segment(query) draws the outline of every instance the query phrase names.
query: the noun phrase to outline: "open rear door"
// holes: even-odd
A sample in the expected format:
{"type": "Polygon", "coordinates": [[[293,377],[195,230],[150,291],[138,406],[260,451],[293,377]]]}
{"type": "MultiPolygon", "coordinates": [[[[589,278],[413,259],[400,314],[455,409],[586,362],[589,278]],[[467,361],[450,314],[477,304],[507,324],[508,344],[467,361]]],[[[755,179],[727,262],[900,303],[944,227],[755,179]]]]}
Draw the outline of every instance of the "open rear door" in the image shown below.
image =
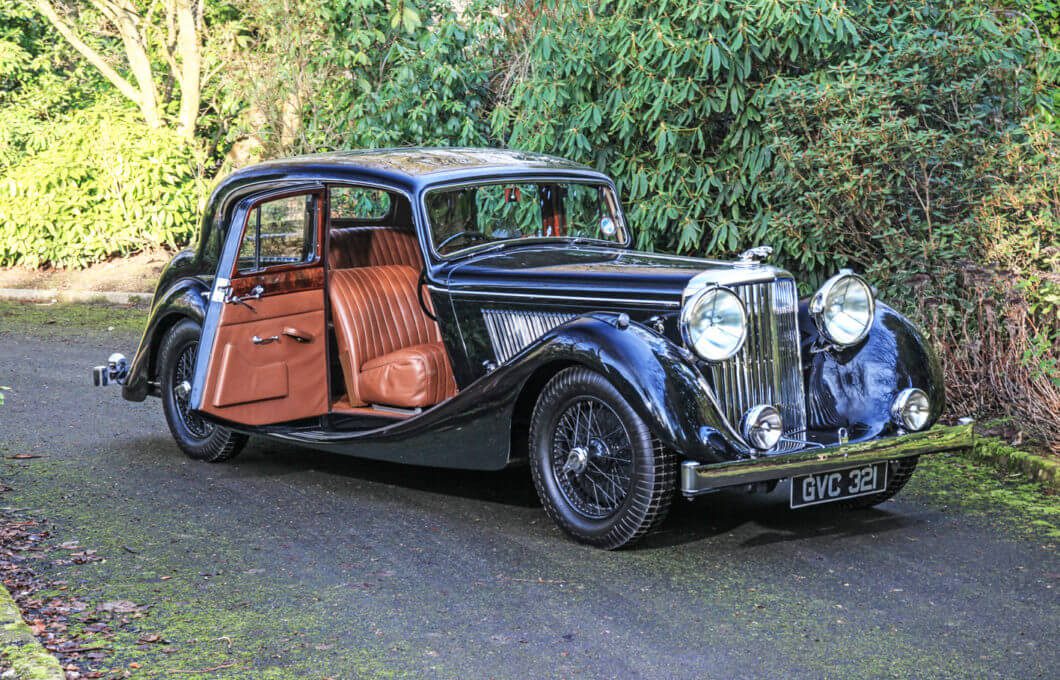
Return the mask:
{"type": "Polygon", "coordinates": [[[324,289],[322,188],[315,186],[268,194],[244,201],[234,213],[232,228],[242,231],[239,239],[227,238],[199,347],[191,398],[192,408],[233,423],[254,426],[286,422],[326,414],[328,406],[324,289]]]}

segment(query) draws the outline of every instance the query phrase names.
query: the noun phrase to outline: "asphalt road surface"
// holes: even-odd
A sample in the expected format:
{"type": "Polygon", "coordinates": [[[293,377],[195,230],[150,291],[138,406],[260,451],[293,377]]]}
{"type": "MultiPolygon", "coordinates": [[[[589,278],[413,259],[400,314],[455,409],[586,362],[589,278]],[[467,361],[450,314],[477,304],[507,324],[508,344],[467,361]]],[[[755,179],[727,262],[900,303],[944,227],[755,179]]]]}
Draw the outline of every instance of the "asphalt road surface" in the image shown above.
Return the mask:
{"type": "Polygon", "coordinates": [[[535,499],[526,469],[487,474],[401,467],[254,441],[242,456],[229,464],[209,465],[186,460],[171,441],[157,400],[126,404],[116,388],[93,390],[88,369],[116,349],[131,351],[134,339],[123,335],[42,338],[0,331],[0,383],[13,387],[0,411],[0,470],[12,489],[0,503],[51,521],[56,541],[75,541],[107,558],[94,564],[42,566],[85,602],[128,600],[149,608],[114,638],[107,666],[141,665],[132,677],[178,677],[249,678],[443,677],[448,678],[1034,677],[1060,678],[1060,578],[1055,519],[1027,516],[1000,482],[988,487],[959,457],[939,458],[919,471],[903,494],[876,511],[787,510],[787,485],[768,495],[717,494],[692,503],[679,501],[662,531],[632,550],[608,553],[571,543],[550,523],[535,499]],[[159,634],[162,644],[135,644],[146,634],[159,634]],[[39,459],[11,460],[16,453],[39,454],[39,459]]]}

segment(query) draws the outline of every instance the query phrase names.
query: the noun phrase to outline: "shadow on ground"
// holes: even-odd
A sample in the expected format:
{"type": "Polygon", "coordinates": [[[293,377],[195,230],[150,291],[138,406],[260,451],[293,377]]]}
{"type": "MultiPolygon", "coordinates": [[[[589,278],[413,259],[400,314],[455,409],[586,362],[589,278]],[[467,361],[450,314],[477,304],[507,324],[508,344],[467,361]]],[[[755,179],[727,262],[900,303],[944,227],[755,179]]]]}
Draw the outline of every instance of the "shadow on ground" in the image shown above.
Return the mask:
{"type": "MultiPolygon", "coordinates": [[[[631,549],[637,551],[661,549],[690,544],[732,532],[745,525],[757,525],[756,533],[742,543],[745,548],[824,537],[867,536],[912,527],[920,522],[914,517],[888,512],[887,507],[856,511],[839,511],[823,506],[794,511],[788,507],[788,485],[782,483],[770,494],[722,491],[689,501],[677,495],[664,526],[631,549]]],[[[238,459],[231,475],[241,478],[292,477],[308,471],[369,483],[526,509],[540,507],[527,465],[518,465],[496,472],[472,471],[415,466],[362,459],[254,439],[238,459]]],[[[156,438],[141,438],[130,444],[142,450],[158,450],[164,448],[156,438]]]]}

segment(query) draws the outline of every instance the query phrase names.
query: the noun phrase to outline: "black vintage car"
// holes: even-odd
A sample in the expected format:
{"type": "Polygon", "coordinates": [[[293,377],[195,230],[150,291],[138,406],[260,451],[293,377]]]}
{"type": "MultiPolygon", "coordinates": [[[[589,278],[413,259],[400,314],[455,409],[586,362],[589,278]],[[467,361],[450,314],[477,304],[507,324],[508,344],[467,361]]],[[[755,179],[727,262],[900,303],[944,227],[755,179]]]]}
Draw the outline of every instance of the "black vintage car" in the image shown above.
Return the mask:
{"type": "Polygon", "coordinates": [[[546,512],[573,538],[602,548],[624,547],[660,524],[677,492],[690,497],[728,487],[767,491],[789,478],[792,508],[837,501],[840,507],[870,507],[896,494],[910,477],[919,455],[970,446],[971,425],[935,426],[945,403],[939,364],[918,329],[875,297],[872,287],[854,273],[842,270],[811,297],[800,302],[792,275],[764,262],[770,249],[756,247],[732,263],[634,251],[614,184],[607,176],[566,160],[536,154],[486,149],[400,149],[326,154],[263,163],[231,174],[212,192],[196,247],[177,255],[161,277],[144,337],[130,364],[119,354],[94,371],[95,383],[119,382],[128,401],[159,395],[175,442],[190,457],[215,463],[236,456],[251,434],[340,453],[417,465],[492,470],[527,461],[546,512]]]}

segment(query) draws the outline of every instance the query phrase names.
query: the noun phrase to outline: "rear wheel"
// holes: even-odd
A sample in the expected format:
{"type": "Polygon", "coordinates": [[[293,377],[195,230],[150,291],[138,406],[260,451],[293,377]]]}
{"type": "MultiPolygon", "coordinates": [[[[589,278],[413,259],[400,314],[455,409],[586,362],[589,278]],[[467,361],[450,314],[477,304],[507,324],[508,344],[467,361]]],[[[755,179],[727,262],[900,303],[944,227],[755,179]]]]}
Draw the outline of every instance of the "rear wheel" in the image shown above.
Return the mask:
{"type": "Polygon", "coordinates": [[[158,372],[163,408],[168,425],[179,448],[191,458],[208,462],[220,462],[231,459],[239,453],[247,442],[247,436],[209,422],[190,409],[190,392],[201,332],[201,328],[193,321],[186,319],[176,324],[163,339],[158,358],[158,372]]]}
{"type": "Polygon", "coordinates": [[[902,490],[913,474],[918,464],[918,457],[910,457],[889,462],[887,489],[878,493],[851,499],[840,503],[843,508],[854,510],[870,508],[890,499],[902,490]]]}
{"type": "Polygon", "coordinates": [[[535,486],[547,513],[561,528],[578,541],[606,549],[615,549],[632,544],[661,523],[668,512],[676,486],[676,458],[652,436],[646,425],[609,381],[599,374],[581,367],[562,370],[548,383],[538,399],[530,427],[530,459],[535,486]]]}

